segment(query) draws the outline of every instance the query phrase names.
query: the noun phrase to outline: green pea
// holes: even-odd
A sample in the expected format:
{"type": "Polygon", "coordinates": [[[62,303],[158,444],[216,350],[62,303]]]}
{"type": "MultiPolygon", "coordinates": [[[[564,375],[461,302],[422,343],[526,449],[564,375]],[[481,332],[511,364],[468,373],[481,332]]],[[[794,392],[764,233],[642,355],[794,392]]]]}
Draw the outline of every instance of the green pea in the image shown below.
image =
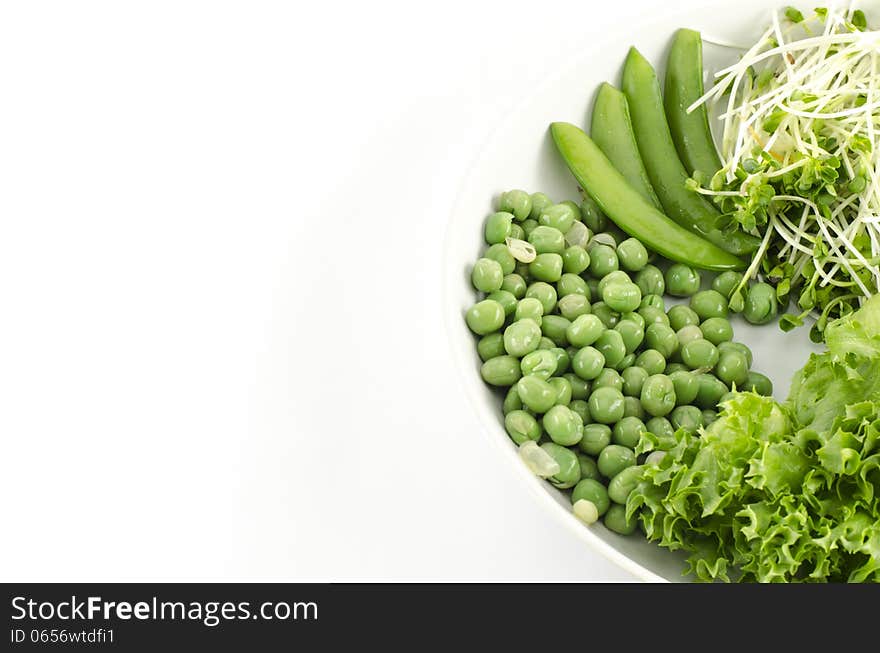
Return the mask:
{"type": "Polygon", "coordinates": [[[523,406],[522,402],[516,390],[516,386],[511,386],[508,390],[505,396],[502,407],[504,416],[516,410],[522,410],[523,406]]]}
{"type": "Polygon", "coordinates": [[[536,350],[540,342],[542,335],[541,327],[533,319],[522,319],[513,323],[505,329],[503,337],[504,348],[508,354],[518,357],[522,357],[536,350]]]}
{"type": "Polygon", "coordinates": [[[471,330],[478,335],[486,335],[500,329],[504,322],[505,314],[503,306],[495,300],[483,300],[472,306],[466,313],[466,323],[471,330]]]}
{"type": "Polygon", "coordinates": [[[569,320],[559,315],[545,315],[542,320],[541,329],[545,337],[549,338],[558,346],[568,346],[568,341],[566,331],[571,324],[569,320]]]}
{"type": "Polygon", "coordinates": [[[583,221],[590,230],[594,232],[602,232],[608,225],[608,219],[594,201],[588,196],[585,195],[579,207],[583,221]]]}
{"type": "Polygon", "coordinates": [[[540,301],[533,297],[525,297],[518,302],[514,312],[514,321],[531,320],[540,326],[542,322],[544,311],[544,307],[540,301]]]}
{"type": "Polygon", "coordinates": [[[504,274],[501,266],[497,261],[487,258],[480,258],[475,264],[472,270],[471,279],[473,285],[478,291],[483,292],[490,293],[500,289],[503,281],[504,274]]]}
{"type": "Polygon", "coordinates": [[[614,367],[620,363],[627,354],[625,345],[622,336],[618,331],[611,329],[606,329],[599,337],[593,345],[604,356],[607,367],[614,367]]]}
{"type": "Polygon", "coordinates": [[[665,358],[659,351],[651,349],[646,349],[636,357],[635,365],[642,368],[650,375],[660,374],[665,370],[666,364],[665,358]]]}
{"type": "Polygon", "coordinates": [[[616,423],[612,431],[612,438],[614,443],[633,449],[636,447],[642,435],[645,433],[646,429],[644,422],[637,417],[632,416],[625,417],[616,423]]]}
{"type": "Polygon", "coordinates": [[[689,372],[690,370],[685,364],[677,362],[673,363],[668,363],[663,373],[669,376],[678,371],[682,371],[689,372]]]}
{"type": "Polygon", "coordinates": [[[525,298],[534,298],[541,302],[543,309],[543,314],[548,315],[552,313],[557,303],[557,292],[553,286],[542,281],[538,281],[533,283],[527,288],[525,298]]]}
{"type": "Polygon", "coordinates": [[[694,325],[688,325],[683,327],[676,333],[676,337],[679,343],[681,349],[683,349],[686,344],[696,340],[704,340],[702,329],[698,326],[694,325]]]}
{"type": "Polygon", "coordinates": [[[659,438],[670,438],[674,436],[674,429],[670,421],[664,417],[654,417],[646,422],[646,431],[653,434],[659,438]]]}
{"type": "Polygon", "coordinates": [[[621,535],[631,535],[637,529],[637,522],[635,516],[627,520],[626,513],[626,509],[623,505],[615,504],[609,508],[604,517],[603,524],[610,530],[621,535]]]}
{"type": "Polygon", "coordinates": [[[513,223],[510,228],[509,235],[510,238],[520,240],[526,240],[525,232],[521,225],[516,223],[513,223]]]}
{"type": "Polygon", "coordinates": [[[641,300],[638,308],[641,309],[649,307],[656,308],[664,311],[666,310],[665,303],[662,297],[657,295],[645,295],[641,300]]]}
{"type": "Polygon", "coordinates": [[[576,453],[565,447],[552,442],[548,442],[539,446],[556,461],[560,468],[559,472],[548,479],[554,486],[560,489],[566,489],[575,486],[580,480],[580,465],[576,453]]]}
{"type": "Polygon", "coordinates": [[[632,449],[620,445],[610,444],[603,449],[598,456],[597,463],[600,473],[605,477],[611,479],[623,470],[636,464],[636,455],[632,449]]]}
{"type": "Polygon", "coordinates": [[[627,354],[634,353],[643,342],[645,334],[643,327],[636,322],[631,320],[621,320],[615,325],[614,330],[620,334],[623,343],[627,354]]]}
{"type": "Polygon", "coordinates": [[[529,214],[529,218],[535,220],[538,218],[543,211],[554,203],[545,193],[537,192],[530,195],[531,204],[531,209],[529,214]]]}
{"type": "Polygon", "coordinates": [[[557,367],[554,374],[561,376],[570,370],[571,359],[566,349],[559,347],[555,347],[550,350],[556,358],[557,363],[557,367]]]}
{"type": "Polygon", "coordinates": [[[676,331],[678,331],[686,326],[694,325],[698,326],[700,322],[699,316],[688,306],[684,305],[677,305],[670,308],[667,313],[669,319],[670,327],[676,331]]]}
{"type": "Polygon", "coordinates": [[[608,492],[609,498],[617,504],[624,505],[631,492],[635,489],[641,479],[643,470],[641,466],[631,466],[621,471],[610,480],[608,487],[608,492]]]}
{"type": "Polygon", "coordinates": [[[623,416],[624,410],[624,398],[620,390],[613,388],[605,387],[603,388],[593,389],[588,401],[590,413],[594,421],[606,424],[613,424],[620,420],[623,416]]]}
{"type": "Polygon", "coordinates": [[[552,227],[563,233],[567,232],[572,226],[575,220],[579,217],[576,211],[570,207],[570,205],[563,203],[548,206],[539,216],[538,219],[539,225],[552,227]]]}
{"type": "Polygon", "coordinates": [[[496,332],[485,336],[480,339],[477,345],[478,354],[483,362],[492,358],[506,354],[502,334],[496,332]]]}
{"type": "Polygon", "coordinates": [[[534,375],[528,375],[519,379],[516,386],[517,392],[525,406],[537,413],[545,413],[555,405],[557,394],[556,389],[545,380],[534,375]]]}
{"type": "Polygon", "coordinates": [[[620,314],[619,321],[628,321],[633,322],[637,324],[644,330],[646,324],[645,320],[639,313],[635,312],[630,312],[620,314]]]}
{"type": "Polygon", "coordinates": [[[570,409],[579,415],[585,428],[591,424],[591,419],[587,402],[581,399],[575,399],[570,402],[569,407],[570,409]]]}
{"type": "Polygon", "coordinates": [[[564,373],[564,378],[568,381],[571,388],[571,395],[574,400],[584,400],[588,398],[591,388],[590,382],[584,380],[572,372],[564,373]]]}
{"type": "Polygon", "coordinates": [[[701,284],[700,272],[684,264],[679,263],[675,263],[668,268],[665,276],[666,290],[669,295],[680,297],[689,297],[698,292],[701,284]]]}
{"type": "Polygon", "coordinates": [[[698,376],[699,386],[698,393],[693,403],[703,409],[710,409],[714,410],[717,406],[721,398],[729,389],[724,383],[712,374],[702,374],[698,376]]]}
{"type": "Polygon", "coordinates": [[[584,452],[591,455],[598,455],[611,442],[612,432],[611,428],[607,424],[593,423],[586,423],[583,428],[583,435],[578,447],[584,452]]]}
{"type": "Polygon", "coordinates": [[[566,328],[566,336],[568,341],[575,347],[584,347],[594,344],[603,333],[605,329],[599,318],[592,314],[587,314],[576,317],[566,328]]]}
{"type": "Polygon", "coordinates": [[[618,270],[619,263],[616,252],[611,246],[600,244],[593,247],[590,251],[590,264],[589,269],[591,274],[597,278],[601,278],[614,271],[618,270]]]}
{"type": "Polygon", "coordinates": [[[638,313],[644,319],[647,331],[647,327],[654,323],[661,324],[669,326],[669,319],[664,310],[653,306],[647,306],[643,308],[639,308],[638,313]]]}
{"type": "Polygon", "coordinates": [[[698,292],[691,297],[689,306],[696,312],[700,319],[704,321],[714,317],[726,318],[728,315],[728,301],[721,294],[714,290],[707,290],[698,292]]]}
{"type": "Polygon", "coordinates": [[[690,404],[695,400],[699,389],[699,380],[696,374],[686,371],[675,371],[668,375],[675,389],[676,403],[679,406],[690,404]]]}
{"type": "Polygon", "coordinates": [[[579,275],[565,272],[557,283],[557,287],[558,297],[563,298],[566,296],[574,294],[580,295],[586,298],[589,291],[586,282],[579,275]]]}
{"type": "Polygon", "coordinates": [[[623,370],[621,374],[623,384],[622,391],[625,396],[636,397],[640,397],[643,384],[650,375],[642,368],[637,366],[633,366],[623,370]]]}
{"type": "Polygon", "coordinates": [[[586,315],[591,313],[591,306],[589,300],[585,295],[577,294],[569,294],[560,298],[557,304],[557,309],[562,316],[571,321],[575,321],[579,316],[586,315]]]}
{"type": "Polygon", "coordinates": [[[551,253],[562,254],[565,250],[564,236],[562,232],[552,227],[540,225],[534,228],[528,237],[528,241],[534,246],[536,253],[551,253]]]}
{"type": "Polygon", "coordinates": [[[484,233],[486,242],[490,244],[497,244],[504,243],[506,239],[510,236],[510,231],[514,216],[511,212],[499,211],[489,216],[486,222],[484,233]]]}
{"type": "Polygon", "coordinates": [[[535,418],[530,414],[522,410],[515,410],[505,415],[505,428],[513,441],[518,445],[530,440],[537,442],[541,439],[542,431],[541,426],[535,418]]]}
{"type": "Polygon", "coordinates": [[[743,313],[744,318],[751,324],[760,325],[765,324],[771,321],[776,317],[778,310],[778,303],[775,289],[771,286],[765,283],[756,283],[750,287],[745,302],[743,313]]]}
{"type": "Polygon", "coordinates": [[[571,498],[573,504],[580,500],[586,500],[592,502],[596,507],[599,516],[604,515],[610,507],[610,501],[607,490],[604,485],[595,478],[591,477],[584,477],[573,489],[571,498]]]}
{"type": "Polygon", "coordinates": [[[636,272],[643,269],[648,264],[648,252],[644,245],[638,240],[634,238],[630,238],[618,244],[617,253],[620,265],[623,269],[636,272]]]}
{"type": "Polygon", "coordinates": [[[527,285],[523,277],[516,273],[506,274],[502,282],[501,290],[509,292],[518,300],[524,298],[527,286],[527,285]]]}
{"type": "Polygon", "coordinates": [[[592,302],[594,299],[601,300],[601,294],[598,288],[599,280],[591,276],[586,276],[586,279],[589,291],[589,296],[592,302]]]}
{"type": "Polygon", "coordinates": [[[557,357],[551,350],[545,349],[539,349],[524,356],[520,363],[520,369],[524,377],[534,376],[543,380],[547,380],[556,372],[557,366],[557,357]]]}
{"type": "Polygon", "coordinates": [[[715,375],[722,381],[729,386],[735,385],[737,388],[741,388],[747,383],[749,370],[747,358],[741,352],[728,352],[720,356],[714,370],[715,375]]]}
{"type": "Polygon", "coordinates": [[[647,413],[654,417],[660,417],[665,416],[671,412],[674,408],[676,403],[676,398],[674,386],[671,380],[666,376],[662,374],[652,375],[644,382],[641,395],[641,403],[647,413]]]}
{"type": "Polygon", "coordinates": [[[601,478],[596,461],[591,457],[582,453],[578,453],[577,456],[579,463],[581,474],[581,480],[579,484],[586,480],[598,480],[601,478]]]}
{"type": "Polygon", "coordinates": [[[562,253],[563,259],[563,268],[565,272],[575,274],[580,274],[589,268],[590,261],[590,257],[588,252],[581,246],[574,245],[569,247],[562,253]]]}
{"type": "Polygon", "coordinates": [[[606,275],[599,281],[598,286],[599,294],[601,295],[605,292],[605,288],[611,285],[621,283],[628,284],[632,283],[627,272],[620,270],[616,270],[606,275]]]}
{"type": "Polygon", "coordinates": [[[593,315],[597,316],[606,328],[611,329],[619,322],[619,314],[612,309],[606,304],[601,301],[593,304],[591,308],[593,315]]]}
{"type": "Polygon", "coordinates": [[[636,275],[634,281],[639,287],[643,295],[657,295],[662,296],[665,292],[666,287],[663,274],[660,269],[652,265],[645,265],[636,275]]]}
{"type": "Polygon", "coordinates": [[[750,371],[747,376],[746,382],[743,386],[743,390],[751,391],[764,396],[772,396],[773,392],[773,388],[771,380],[766,376],[756,372],[750,371]]]}
{"type": "Polygon", "coordinates": [[[694,435],[703,424],[702,413],[698,407],[689,405],[682,405],[675,408],[669,417],[674,429],[682,429],[694,435]]]}
{"type": "Polygon", "coordinates": [[[644,408],[641,403],[639,398],[626,396],[624,398],[624,408],[623,419],[630,417],[634,417],[644,421],[647,417],[644,408]]]}
{"type": "Polygon", "coordinates": [[[546,412],[542,420],[543,427],[553,442],[565,446],[572,446],[577,444],[583,436],[583,425],[580,417],[566,406],[556,405],[546,412]]]}
{"type": "Polygon", "coordinates": [[[540,281],[549,282],[555,282],[559,281],[562,275],[563,262],[561,255],[554,253],[544,253],[537,255],[535,259],[529,265],[529,271],[532,277],[540,281]]]}
{"type": "Polygon", "coordinates": [[[733,329],[728,319],[718,317],[714,317],[706,320],[700,326],[704,338],[717,346],[724,342],[732,340],[733,334],[733,329]]]}
{"type": "Polygon", "coordinates": [[[577,376],[584,380],[591,381],[597,378],[605,366],[605,358],[596,348],[587,346],[580,349],[572,360],[572,369],[577,376]]]}
{"type": "Polygon", "coordinates": [[[718,292],[723,296],[728,299],[739,286],[744,276],[740,273],[735,271],[725,271],[715,277],[711,285],[712,289],[718,292]]]}
{"type": "Polygon", "coordinates": [[[561,376],[554,376],[547,381],[557,391],[556,405],[568,407],[572,399],[572,391],[571,386],[567,380],[561,376]]]}
{"type": "Polygon", "coordinates": [[[623,382],[619,373],[615,370],[606,367],[592,383],[592,389],[595,390],[601,387],[610,387],[618,390],[622,390],[623,382]]]}
{"type": "Polygon", "coordinates": [[[685,343],[681,349],[682,361],[692,369],[704,368],[711,369],[715,366],[719,358],[718,350],[715,345],[703,338],[698,338],[685,343]]]}
{"type": "Polygon", "coordinates": [[[519,381],[521,376],[520,363],[518,359],[512,356],[497,356],[486,361],[482,364],[481,371],[481,375],[485,382],[491,385],[498,386],[510,386],[519,381]]]}
{"type": "Polygon", "coordinates": [[[615,283],[605,287],[602,296],[603,301],[613,310],[620,313],[635,311],[639,306],[642,296],[638,286],[632,283],[615,283]]]}
{"type": "Polygon", "coordinates": [[[662,354],[665,359],[669,359],[679,348],[679,341],[677,336],[670,326],[658,323],[654,323],[647,327],[645,334],[645,343],[648,348],[656,350],[662,354]]]}
{"type": "MultiPolygon", "coordinates": [[[[516,265],[516,261],[505,244],[494,244],[489,247],[485,253],[484,257],[498,262],[502,269],[503,275],[508,275],[513,273],[516,265]]],[[[503,290],[503,282],[502,287],[503,290]]]]}
{"type": "Polygon", "coordinates": [[[521,222],[529,216],[532,208],[531,196],[523,190],[515,189],[502,193],[499,199],[499,211],[505,211],[511,213],[517,221],[521,222]]]}
{"type": "Polygon", "coordinates": [[[552,350],[552,349],[556,348],[556,343],[550,339],[542,336],[538,349],[552,350]]]}
{"type": "Polygon", "coordinates": [[[539,226],[539,225],[536,219],[525,219],[521,224],[526,241],[530,235],[535,228],[539,226]]]}
{"type": "Polygon", "coordinates": [[[530,274],[528,264],[523,262],[517,261],[515,268],[514,273],[519,275],[525,279],[530,279],[530,274]]]}
{"type": "Polygon", "coordinates": [[[753,356],[751,351],[745,344],[738,342],[723,342],[717,346],[719,355],[731,351],[736,351],[742,353],[747,359],[750,368],[753,363],[753,356]]]}
{"type": "Polygon", "coordinates": [[[715,421],[717,420],[718,416],[717,411],[710,409],[704,409],[702,413],[704,427],[707,427],[715,421]]]}
{"type": "Polygon", "coordinates": [[[517,306],[517,300],[513,294],[503,290],[499,290],[489,294],[486,298],[487,299],[495,301],[502,305],[506,316],[509,316],[513,314],[517,306]]]}

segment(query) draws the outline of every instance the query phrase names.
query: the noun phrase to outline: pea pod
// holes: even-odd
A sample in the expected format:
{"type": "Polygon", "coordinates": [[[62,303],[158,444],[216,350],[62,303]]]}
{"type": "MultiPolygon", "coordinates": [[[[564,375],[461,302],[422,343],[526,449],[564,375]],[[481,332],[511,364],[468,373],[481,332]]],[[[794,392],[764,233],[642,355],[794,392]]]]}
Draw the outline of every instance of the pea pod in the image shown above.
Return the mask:
{"type": "Polygon", "coordinates": [[[592,113],[591,136],[593,140],[627,181],[649,202],[659,209],[661,205],[652,187],[640,155],[633,130],[627,100],[624,94],[608,83],[603,83],[597,94],[592,113]]]}
{"type": "Polygon", "coordinates": [[[551,134],[559,151],[569,168],[584,190],[599,205],[603,212],[623,230],[642,241],[646,246],[669,259],[709,270],[745,269],[745,262],[678,225],[648,202],[632,187],[592,140],[579,128],[568,123],[556,122],[551,125],[551,134]]]}
{"type": "Polygon", "coordinates": [[[628,100],[636,139],[648,176],[666,214],[680,225],[736,256],[748,254],[755,251],[759,244],[759,239],[740,231],[725,233],[720,228],[721,215],[707,199],[687,188],[686,184],[689,177],[678,156],[665,115],[659,82],[653,67],[635,48],[631,48],[624,67],[622,88],[628,100]]]}
{"type": "Polygon", "coordinates": [[[679,29],[674,36],[667,63],[664,99],[666,115],[677,152],[688,173],[692,175],[698,174],[707,182],[721,169],[722,164],[717,152],[709,125],[706,106],[702,105],[689,114],[687,109],[703,95],[702,39],[699,32],[687,29],[679,29]]]}

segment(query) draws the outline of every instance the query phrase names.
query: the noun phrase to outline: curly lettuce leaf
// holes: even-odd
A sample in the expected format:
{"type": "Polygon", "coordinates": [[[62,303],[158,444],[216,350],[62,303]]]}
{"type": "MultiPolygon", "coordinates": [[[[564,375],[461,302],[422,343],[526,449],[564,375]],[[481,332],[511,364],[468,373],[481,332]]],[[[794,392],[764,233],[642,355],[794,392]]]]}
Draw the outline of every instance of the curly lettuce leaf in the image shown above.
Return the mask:
{"type": "Polygon", "coordinates": [[[687,572],[704,581],[813,582],[880,582],[880,301],[875,298],[855,313],[828,326],[828,352],[812,356],[793,381],[790,397],[784,405],[753,393],[736,393],[723,404],[719,419],[696,435],[680,430],[670,438],[645,434],[636,451],[664,451],[668,454],[657,465],[648,465],[627,503],[627,514],[638,515],[647,537],[668,548],[689,551],[687,572]]]}

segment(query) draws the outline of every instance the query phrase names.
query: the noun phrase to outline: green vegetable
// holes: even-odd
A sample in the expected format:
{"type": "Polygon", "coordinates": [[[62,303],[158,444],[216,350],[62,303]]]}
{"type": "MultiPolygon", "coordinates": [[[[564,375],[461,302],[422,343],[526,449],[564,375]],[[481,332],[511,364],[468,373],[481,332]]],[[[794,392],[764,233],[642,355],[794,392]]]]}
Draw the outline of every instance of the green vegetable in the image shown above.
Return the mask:
{"type": "Polygon", "coordinates": [[[700,273],[687,265],[679,264],[674,264],[667,269],[665,277],[666,290],[670,295],[678,297],[690,297],[699,291],[701,280],[700,273]]]}
{"type": "Polygon", "coordinates": [[[598,90],[592,113],[591,137],[613,165],[637,192],[657,209],[661,208],[659,200],[654,192],[642,161],[633,131],[627,99],[623,93],[609,84],[603,83],[598,90]]]}
{"type": "Polygon", "coordinates": [[[551,125],[551,133],[561,155],[577,180],[609,217],[626,232],[642,241],[647,247],[672,260],[703,268],[721,271],[728,269],[741,269],[745,266],[740,259],[676,224],[634,191],[596,145],[583,131],[571,124],[557,122],[551,125]]]}
{"type": "Polygon", "coordinates": [[[469,328],[475,333],[479,335],[485,335],[500,329],[504,322],[505,316],[505,311],[501,304],[496,301],[487,299],[479,302],[470,308],[466,314],[466,322],[469,328]]]}
{"type": "Polygon", "coordinates": [[[751,392],[733,393],[724,403],[720,416],[698,437],[683,429],[671,437],[645,433],[636,451],[641,454],[660,450],[668,453],[658,465],[644,465],[640,481],[627,499],[627,515],[641,519],[647,537],[668,548],[688,551],[689,571],[701,580],[734,580],[767,582],[880,581],[880,394],[880,296],[875,296],[855,313],[829,324],[825,331],[827,352],[812,355],[806,365],[795,375],[788,400],[783,404],[751,392]]]}
{"type": "Polygon", "coordinates": [[[664,98],[665,111],[675,148],[688,174],[709,181],[722,167],[710,129],[705,105],[701,105],[691,112],[687,109],[703,96],[703,73],[702,40],[699,32],[688,29],[679,29],[674,36],[667,61],[664,98]]]}
{"type": "Polygon", "coordinates": [[[530,215],[532,207],[531,198],[525,191],[519,190],[511,190],[501,194],[498,207],[499,212],[507,212],[513,215],[516,220],[520,222],[524,220],[530,215]]]}
{"type": "Polygon", "coordinates": [[[736,256],[750,254],[758,248],[760,240],[740,230],[722,230],[721,225],[721,216],[712,203],[695,192],[688,187],[688,174],[679,159],[665,115],[659,82],[652,66],[635,48],[631,48],[624,67],[622,79],[622,89],[628,100],[637,143],[650,181],[667,215],[678,224],[736,256]]]}

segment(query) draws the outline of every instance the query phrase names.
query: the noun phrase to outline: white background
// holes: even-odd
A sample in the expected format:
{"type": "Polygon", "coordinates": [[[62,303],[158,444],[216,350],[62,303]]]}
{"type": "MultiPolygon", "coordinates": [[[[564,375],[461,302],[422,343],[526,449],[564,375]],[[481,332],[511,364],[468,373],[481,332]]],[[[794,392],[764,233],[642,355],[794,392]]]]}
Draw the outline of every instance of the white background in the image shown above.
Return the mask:
{"type": "Polygon", "coordinates": [[[663,9],[657,2],[375,2],[78,2],[4,3],[0,12],[0,500],[0,580],[628,580],[633,577],[600,558],[537,502],[489,442],[456,381],[445,335],[440,290],[444,230],[464,174],[496,123],[596,35],[663,9]]]}

